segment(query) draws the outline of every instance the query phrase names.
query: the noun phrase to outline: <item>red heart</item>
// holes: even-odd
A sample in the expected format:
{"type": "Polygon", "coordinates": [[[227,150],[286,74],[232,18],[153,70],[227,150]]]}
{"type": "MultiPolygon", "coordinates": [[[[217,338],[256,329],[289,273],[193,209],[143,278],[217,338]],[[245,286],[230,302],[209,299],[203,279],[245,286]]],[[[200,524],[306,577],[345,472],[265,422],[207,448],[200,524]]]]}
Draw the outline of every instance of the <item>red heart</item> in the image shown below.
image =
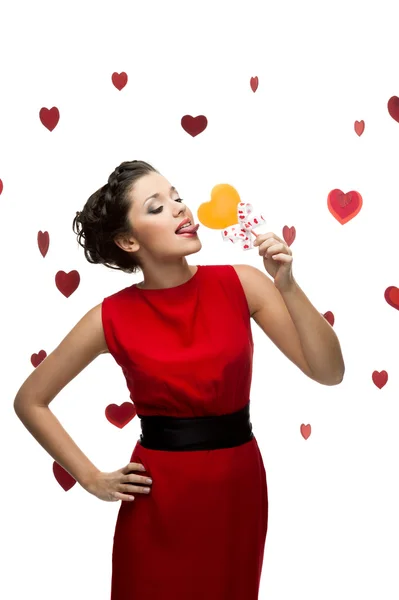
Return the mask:
{"type": "Polygon", "coordinates": [[[127,74],[124,72],[118,74],[118,73],[114,72],[112,75],[112,81],[114,85],[119,91],[123,89],[126,86],[128,78],[127,74]]]}
{"type": "Polygon", "coordinates": [[[358,136],[361,136],[364,131],[365,127],[365,123],[363,119],[362,121],[355,121],[354,128],[358,136]]]}
{"type": "Polygon", "coordinates": [[[296,237],[296,231],[294,226],[293,225],[290,229],[288,226],[284,226],[283,229],[283,238],[288,246],[290,246],[294,241],[296,237]]]}
{"type": "Polygon", "coordinates": [[[42,108],[40,111],[40,119],[43,125],[51,131],[56,127],[59,121],[60,115],[58,108],[52,107],[50,110],[46,108],[42,108]]]}
{"type": "Polygon", "coordinates": [[[256,77],[251,77],[250,84],[252,91],[255,92],[258,88],[259,83],[258,76],[254,76],[256,77]]]}
{"type": "Polygon", "coordinates": [[[106,407],[105,411],[105,415],[108,421],[112,424],[120,428],[122,428],[134,418],[136,414],[136,408],[132,402],[125,402],[120,405],[115,404],[111,404],[106,407]]]}
{"type": "Polygon", "coordinates": [[[196,117],[189,115],[184,115],[181,120],[181,125],[184,130],[188,133],[194,137],[202,132],[206,129],[208,123],[207,119],[204,115],[200,115],[196,117]]]}
{"type": "Polygon", "coordinates": [[[335,320],[333,313],[331,311],[327,311],[323,316],[327,321],[333,327],[335,320]]]}
{"type": "Polygon", "coordinates": [[[380,389],[386,385],[388,379],[388,375],[386,371],[384,370],[380,372],[374,371],[372,375],[372,379],[375,385],[380,389]]]}
{"type": "Polygon", "coordinates": [[[356,216],[362,208],[363,202],[361,195],[355,191],[351,191],[346,194],[338,189],[333,189],[328,195],[327,204],[330,212],[341,224],[345,224],[356,216]]]}
{"type": "Polygon", "coordinates": [[[49,245],[49,234],[46,230],[46,232],[39,231],[38,234],[38,244],[39,250],[41,253],[43,257],[45,257],[48,251],[49,245]]]}
{"type": "Polygon", "coordinates": [[[0,180],[0,194],[2,193],[3,189],[3,183],[1,179],[0,180]]]}
{"type": "Polygon", "coordinates": [[[31,357],[31,361],[32,365],[36,368],[47,356],[46,352],[43,350],[41,350],[38,354],[34,353],[31,357]]]}
{"type": "Polygon", "coordinates": [[[311,426],[310,424],[306,425],[302,424],[300,429],[301,431],[301,433],[305,440],[307,440],[309,437],[311,433],[311,426]]]}
{"type": "Polygon", "coordinates": [[[391,117],[398,122],[399,122],[399,98],[395,96],[394,96],[389,99],[387,107],[388,107],[388,111],[391,117]]]}
{"type": "Polygon", "coordinates": [[[55,461],[53,463],[53,473],[58,483],[63,487],[64,491],[68,491],[70,489],[76,484],[76,480],[61,466],[55,461]]]}
{"type": "Polygon", "coordinates": [[[387,303],[394,308],[399,310],[399,288],[398,288],[394,286],[389,286],[385,291],[384,296],[387,303]]]}
{"type": "Polygon", "coordinates": [[[56,286],[61,293],[65,296],[68,297],[76,290],[79,285],[80,281],[80,276],[78,271],[74,270],[66,274],[63,270],[56,273],[55,280],[56,286]]]}

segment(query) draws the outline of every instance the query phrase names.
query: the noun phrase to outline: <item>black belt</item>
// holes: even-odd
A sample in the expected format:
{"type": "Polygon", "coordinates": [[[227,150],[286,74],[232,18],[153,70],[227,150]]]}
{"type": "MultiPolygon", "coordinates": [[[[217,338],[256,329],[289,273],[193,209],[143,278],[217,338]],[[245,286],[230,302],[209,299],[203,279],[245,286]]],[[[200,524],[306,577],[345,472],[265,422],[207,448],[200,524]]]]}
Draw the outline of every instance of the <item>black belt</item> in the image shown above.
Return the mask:
{"type": "Polygon", "coordinates": [[[252,432],[252,425],[249,417],[249,402],[244,408],[234,413],[212,416],[182,418],[166,416],[147,416],[136,414],[140,418],[142,434],[140,438],[140,444],[145,448],[157,450],[182,451],[207,450],[235,447],[250,441],[254,436],[252,432]]]}

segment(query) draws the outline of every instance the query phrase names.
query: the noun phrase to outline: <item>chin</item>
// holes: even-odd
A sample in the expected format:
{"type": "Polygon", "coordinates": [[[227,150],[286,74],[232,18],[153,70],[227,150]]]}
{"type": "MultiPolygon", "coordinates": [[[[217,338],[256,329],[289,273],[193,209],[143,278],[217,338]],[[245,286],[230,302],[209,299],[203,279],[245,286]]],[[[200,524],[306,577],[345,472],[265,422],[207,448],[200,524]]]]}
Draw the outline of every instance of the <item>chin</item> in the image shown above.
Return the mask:
{"type": "Polygon", "coordinates": [[[200,240],[196,241],[196,243],[192,242],[192,248],[186,250],[184,253],[185,256],[189,256],[190,255],[195,254],[201,250],[202,248],[202,244],[200,240]]]}

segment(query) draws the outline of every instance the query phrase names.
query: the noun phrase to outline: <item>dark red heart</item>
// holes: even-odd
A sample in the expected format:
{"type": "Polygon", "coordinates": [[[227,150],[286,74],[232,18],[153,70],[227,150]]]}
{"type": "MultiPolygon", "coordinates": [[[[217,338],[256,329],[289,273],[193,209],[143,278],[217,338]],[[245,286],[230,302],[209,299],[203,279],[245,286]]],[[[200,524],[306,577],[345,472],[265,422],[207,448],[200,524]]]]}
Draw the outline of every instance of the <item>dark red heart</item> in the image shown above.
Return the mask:
{"type": "Polygon", "coordinates": [[[49,247],[49,234],[46,230],[46,232],[39,231],[38,234],[38,244],[39,250],[41,253],[43,257],[45,257],[48,251],[49,247]]]}
{"type": "Polygon", "coordinates": [[[395,96],[394,96],[389,99],[387,107],[388,107],[388,111],[390,115],[395,121],[399,122],[399,98],[395,96]]]}
{"type": "Polygon", "coordinates": [[[384,370],[380,372],[374,371],[372,375],[372,379],[375,385],[380,389],[385,386],[388,380],[388,373],[384,370]]]}
{"type": "Polygon", "coordinates": [[[76,484],[76,480],[61,466],[55,461],[53,463],[53,473],[57,481],[65,491],[69,490],[76,484]]]}
{"type": "Polygon", "coordinates": [[[181,120],[181,125],[184,130],[192,136],[195,137],[206,129],[208,123],[207,119],[204,115],[200,115],[196,117],[189,115],[184,115],[181,120]]]}
{"type": "Polygon", "coordinates": [[[68,273],[61,271],[57,272],[55,279],[56,286],[61,293],[68,298],[78,287],[80,282],[80,276],[78,271],[74,270],[68,273]]]}
{"type": "Polygon", "coordinates": [[[40,364],[47,356],[46,352],[43,350],[42,350],[38,352],[40,353],[35,354],[37,353],[32,354],[31,358],[31,362],[32,364],[35,368],[39,366],[40,364]]]}
{"type": "Polygon", "coordinates": [[[136,415],[136,408],[132,402],[125,402],[120,405],[113,404],[108,405],[105,410],[105,415],[108,421],[117,427],[122,428],[133,419],[136,415]]]}
{"type": "Polygon", "coordinates": [[[50,109],[43,107],[40,111],[40,119],[42,123],[45,127],[51,131],[56,127],[59,121],[60,115],[58,108],[54,107],[50,109]]]}

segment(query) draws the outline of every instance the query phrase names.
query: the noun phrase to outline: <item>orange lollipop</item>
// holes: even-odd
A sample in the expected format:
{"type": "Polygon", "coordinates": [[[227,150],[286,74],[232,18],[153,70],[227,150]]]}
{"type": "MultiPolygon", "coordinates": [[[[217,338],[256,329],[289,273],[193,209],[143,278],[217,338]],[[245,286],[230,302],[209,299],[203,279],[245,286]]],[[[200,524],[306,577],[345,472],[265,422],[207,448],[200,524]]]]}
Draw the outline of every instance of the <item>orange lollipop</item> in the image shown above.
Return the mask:
{"type": "Polygon", "coordinates": [[[248,250],[254,247],[249,233],[251,233],[256,237],[257,234],[253,231],[254,228],[265,223],[265,218],[261,215],[252,215],[253,208],[251,204],[242,202],[238,193],[235,188],[227,184],[219,184],[212,189],[210,201],[205,203],[201,204],[197,212],[199,220],[206,226],[213,229],[223,229],[222,236],[225,241],[229,240],[234,243],[241,242],[243,250],[248,250]]]}

